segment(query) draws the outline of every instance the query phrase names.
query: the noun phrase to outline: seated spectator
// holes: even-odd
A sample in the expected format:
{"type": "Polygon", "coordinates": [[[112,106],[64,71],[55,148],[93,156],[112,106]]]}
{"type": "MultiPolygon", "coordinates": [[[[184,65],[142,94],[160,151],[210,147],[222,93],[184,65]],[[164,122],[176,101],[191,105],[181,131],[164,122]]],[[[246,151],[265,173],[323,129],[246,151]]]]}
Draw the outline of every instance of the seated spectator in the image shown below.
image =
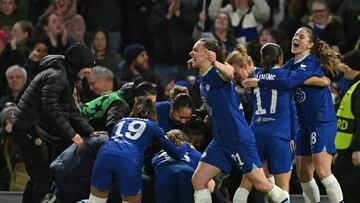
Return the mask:
{"type": "Polygon", "coordinates": [[[98,96],[108,94],[113,92],[114,83],[113,85],[114,79],[114,75],[111,70],[101,66],[95,66],[89,75],[87,75],[87,80],[89,85],[89,89],[98,96]]]}
{"type": "Polygon", "coordinates": [[[19,95],[25,86],[27,81],[27,74],[25,69],[17,65],[16,65],[9,67],[6,72],[6,77],[9,89],[8,88],[8,93],[4,96],[0,98],[0,111],[4,108],[6,103],[11,102],[17,103],[16,102],[17,100],[20,95],[19,95]]]}
{"type": "Polygon", "coordinates": [[[347,51],[347,41],[341,18],[337,16],[330,13],[330,9],[327,0],[313,0],[309,2],[309,9],[311,14],[303,17],[301,21],[303,24],[309,26],[313,28],[318,38],[328,43],[333,49],[339,53],[343,53],[347,51]]]}
{"type": "Polygon", "coordinates": [[[109,38],[109,32],[104,29],[100,28],[94,31],[92,40],[91,45],[92,50],[96,58],[96,64],[102,66],[109,68],[114,74],[118,72],[119,70],[118,66],[121,60],[120,56],[114,53],[110,52],[109,47],[110,49],[109,38]]]}
{"type": "Polygon", "coordinates": [[[216,40],[222,43],[223,43],[224,46],[227,53],[232,52],[235,47],[237,43],[232,28],[231,20],[229,14],[223,11],[218,13],[215,19],[212,27],[210,32],[203,32],[205,27],[204,24],[205,26],[206,15],[204,11],[202,11],[199,15],[199,20],[194,29],[193,36],[194,40],[197,40],[201,38],[207,38],[216,40]]]}
{"type": "Polygon", "coordinates": [[[36,39],[33,43],[30,54],[29,53],[28,58],[25,63],[24,66],[27,72],[29,81],[33,79],[40,70],[39,69],[39,64],[42,59],[48,54],[48,48],[46,44],[43,41],[36,39]]]}

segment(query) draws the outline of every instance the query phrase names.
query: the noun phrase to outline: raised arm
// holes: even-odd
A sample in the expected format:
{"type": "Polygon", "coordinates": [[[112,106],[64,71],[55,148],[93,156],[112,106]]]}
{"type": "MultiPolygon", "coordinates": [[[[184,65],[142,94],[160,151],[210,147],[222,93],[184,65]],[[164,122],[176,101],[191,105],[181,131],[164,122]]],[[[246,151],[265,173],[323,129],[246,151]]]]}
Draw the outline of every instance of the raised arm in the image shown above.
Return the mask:
{"type": "Polygon", "coordinates": [[[208,58],[212,65],[220,72],[221,78],[225,81],[229,81],[234,79],[234,73],[235,71],[233,67],[227,63],[222,63],[216,60],[216,56],[215,52],[208,50],[206,50],[208,54],[208,58]]]}

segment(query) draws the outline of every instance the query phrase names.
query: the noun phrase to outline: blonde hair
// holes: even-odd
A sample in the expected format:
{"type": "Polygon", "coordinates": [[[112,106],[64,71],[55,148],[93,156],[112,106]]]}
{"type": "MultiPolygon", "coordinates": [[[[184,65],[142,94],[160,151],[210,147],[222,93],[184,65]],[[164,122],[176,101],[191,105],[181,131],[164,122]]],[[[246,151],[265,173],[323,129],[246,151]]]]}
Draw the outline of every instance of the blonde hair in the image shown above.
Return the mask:
{"type": "Polygon", "coordinates": [[[173,101],[176,96],[182,93],[189,94],[189,92],[187,88],[183,86],[177,85],[175,85],[170,91],[170,100],[173,101]]]}
{"type": "Polygon", "coordinates": [[[235,47],[237,48],[229,54],[225,60],[225,62],[229,63],[230,64],[236,64],[242,67],[243,66],[245,65],[250,66],[254,66],[254,64],[252,58],[247,54],[247,50],[243,45],[239,44],[235,47]]]}
{"type": "Polygon", "coordinates": [[[185,132],[182,131],[177,129],[173,129],[173,130],[168,131],[166,134],[169,140],[177,146],[178,146],[184,143],[188,143],[189,142],[188,137],[185,132]]]}

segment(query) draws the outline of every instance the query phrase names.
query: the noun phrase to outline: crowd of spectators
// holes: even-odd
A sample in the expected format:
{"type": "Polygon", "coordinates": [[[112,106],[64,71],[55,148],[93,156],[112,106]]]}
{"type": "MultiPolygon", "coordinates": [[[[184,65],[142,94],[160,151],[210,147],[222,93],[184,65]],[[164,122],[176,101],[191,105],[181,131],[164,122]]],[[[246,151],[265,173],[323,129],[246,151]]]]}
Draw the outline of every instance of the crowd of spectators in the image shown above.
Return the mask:
{"type": "MultiPolygon", "coordinates": [[[[198,73],[187,68],[187,62],[194,42],[200,38],[216,39],[225,46],[227,53],[232,52],[239,42],[246,47],[256,66],[260,66],[260,47],[266,43],[270,42],[279,44],[284,51],[285,60],[291,58],[290,47],[291,39],[297,28],[304,25],[313,28],[318,38],[326,42],[342,56],[348,52],[360,48],[360,1],[356,0],[212,0],[129,0],[125,1],[113,0],[0,0],[0,111],[5,111],[0,115],[4,117],[7,111],[15,106],[23,90],[39,71],[39,63],[47,55],[64,55],[67,48],[74,43],[78,42],[90,48],[96,59],[96,66],[91,74],[75,85],[74,100],[80,106],[94,99],[125,87],[131,83],[139,76],[156,87],[157,93],[157,101],[169,100],[170,91],[174,85],[186,86],[196,107],[200,107],[199,88],[196,78],[198,73]]],[[[4,152],[5,143],[9,138],[3,129],[0,133],[0,190],[9,190],[10,173],[4,152]]],[[[331,89],[335,108],[339,105],[341,99],[350,84],[343,76],[329,76],[332,81],[331,89]]],[[[15,147],[11,156],[12,167],[21,161],[15,147]]],[[[202,115],[203,109],[196,109],[197,115],[202,115]]],[[[5,129],[6,119],[0,118],[5,129]]]]}

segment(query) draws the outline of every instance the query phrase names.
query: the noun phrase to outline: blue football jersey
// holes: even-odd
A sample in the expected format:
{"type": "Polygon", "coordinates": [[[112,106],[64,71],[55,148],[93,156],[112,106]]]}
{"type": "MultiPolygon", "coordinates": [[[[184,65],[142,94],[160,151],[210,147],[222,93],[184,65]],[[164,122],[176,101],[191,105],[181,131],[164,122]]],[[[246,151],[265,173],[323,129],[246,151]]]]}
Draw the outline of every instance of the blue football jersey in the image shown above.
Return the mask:
{"type": "MultiPolygon", "coordinates": [[[[291,128],[292,130],[291,115],[292,115],[290,110],[292,97],[291,90],[280,90],[265,88],[256,88],[252,90],[251,101],[254,110],[251,125],[250,125],[253,132],[256,137],[271,136],[278,137],[289,140],[291,139],[291,128]]],[[[260,69],[256,69],[255,73],[255,77],[259,79],[273,81],[279,79],[285,79],[288,75],[288,71],[280,68],[273,68],[267,73],[263,73],[260,69]]]]}
{"type": "Polygon", "coordinates": [[[336,116],[334,107],[333,107],[331,95],[329,88],[323,88],[319,87],[302,85],[303,82],[313,76],[317,76],[320,77],[324,75],[321,65],[317,58],[314,54],[310,54],[299,62],[295,63],[294,59],[289,60],[284,66],[284,69],[290,70],[288,77],[281,80],[259,80],[259,87],[265,87],[277,89],[287,89],[296,87],[295,94],[295,98],[299,122],[300,125],[311,123],[315,121],[319,121],[323,122],[336,120],[336,116]]]}
{"type": "Polygon", "coordinates": [[[252,132],[245,119],[242,112],[239,109],[239,100],[232,81],[223,81],[220,76],[216,68],[212,67],[203,75],[201,80],[200,89],[201,97],[207,109],[209,115],[211,119],[212,128],[212,132],[214,139],[219,145],[226,146],[232,146],[240,143],[252,136],[253,136],[252,132]]]}
{"type": "Polygon", "coordinates": [[[171,106],[171,102],[169,101],[163,101],[161,102],[156,102],[156,109],[158,117],[158,121],[159,125],[164,131],[165,132],[167,132],[175,128],[176,127],[170,117],[170,114],[169,114],[171,106]]]}
{"type": "Polygon", "coordinates": [[[178,150],[175,145],[169,141],[163,131],[156,122],[152,121],[148,119],[136,118],[127,117],[120,120],[116,125],[112,131],[111,136],[107,148],[110,152],[112,147],[115,147],[117,151],[121,151],[124,156],[134,157],[138,160],[142,162],[144,152],[151,141],[154,137],[168,153],[171,156],[176,159],[183,157],[185,151],[189,146],[182,145],[178,150]]]}
{"type": "Polygon", "coordinates": [[[177,160],[175,160],[168,155],[166,151],[162,150],[156,154],[155,155],[152,159],[152,166],[155,167],[165,163],[175,163],[173,164],[180,163],[185,164],[191,166],[195,170],[201,157],[201,153],[195,149],[193,148],[188,148],[187,152],[185,154],[181,159],[177,160]]]}

